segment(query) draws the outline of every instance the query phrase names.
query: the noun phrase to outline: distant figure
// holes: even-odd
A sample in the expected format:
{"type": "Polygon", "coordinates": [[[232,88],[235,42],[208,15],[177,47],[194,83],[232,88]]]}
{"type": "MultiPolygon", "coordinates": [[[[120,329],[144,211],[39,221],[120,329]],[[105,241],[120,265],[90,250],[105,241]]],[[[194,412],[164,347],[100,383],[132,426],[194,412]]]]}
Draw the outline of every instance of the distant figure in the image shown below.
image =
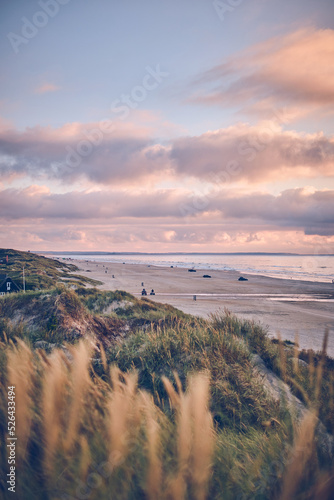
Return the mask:
{"type": "Polygon", "coordinates": [[[112,278],[115,278],[114,274],[113,276],[112,274],[112,278]]]}
{"type": "Polygon", "coordinates": [[[154,289],[152,289],[150,293],[150,295],[155,295],[154,289]]]}
{"type": "Polygon", "coordinates": [[[141,293],[142,296],[147,296],[147,293],[144,287],[141,293]]]}
{"type": "Polygon", "coordinates": [[[144,287],[144,282],[143,283],[142,281],[141,286],[144,287]]]}
{"type": "Polygon", "coordinates": [[[193,298],[194,301],[198,300],[196,299],[196,295],[194,295],[193,298]]]}
{"type": "Polygon", "coordinates": [[[105,273],[107,273],[107,270],[105,270],[105,273]]]}

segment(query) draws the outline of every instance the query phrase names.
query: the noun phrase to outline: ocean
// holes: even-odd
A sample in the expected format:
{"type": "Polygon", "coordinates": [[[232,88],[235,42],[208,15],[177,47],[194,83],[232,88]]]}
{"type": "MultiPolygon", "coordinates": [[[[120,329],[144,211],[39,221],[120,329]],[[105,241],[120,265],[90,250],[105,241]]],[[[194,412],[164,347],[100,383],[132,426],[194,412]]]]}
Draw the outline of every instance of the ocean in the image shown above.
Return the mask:
{"type": "Polygon", "coordinates": [[[55,252],[51,255],[60,259],[65,258],[82,259],[91,261],[144,264],[169,267],[173,266],[199,269],[216,270],[236,270],[242,273],[255,274],[284,279],[293,279],[316,282],[332,282],[334,278],[334,255],[303,255],[269,254],[183,254],[147,254],[95,253],[91,252],[81,253],[63,252],[59,253],[55,252]]]}

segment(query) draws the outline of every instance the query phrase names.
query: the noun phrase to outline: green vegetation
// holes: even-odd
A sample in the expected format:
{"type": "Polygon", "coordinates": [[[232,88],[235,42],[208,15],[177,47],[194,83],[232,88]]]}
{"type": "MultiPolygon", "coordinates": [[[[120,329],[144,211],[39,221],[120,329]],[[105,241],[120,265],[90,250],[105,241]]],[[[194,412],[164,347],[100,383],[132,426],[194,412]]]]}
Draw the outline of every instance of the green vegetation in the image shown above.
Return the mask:
{"type": "Polygon", "coordinates": [[[69,286],[84,286],[87,284],[94,286],[101,284],[100,282],[80,275],[72,274],[79,270],[75,265],[62,262],[32,253],[19,251],[10,249],[0,249],[0,275],[4,276],[9,275],[21,289],[23,286],[23,279],[22,275],[24,266],[25,272],[26,290],[32,290],[47,289],[53,287],[58,283],[65,283],[69,286]],[[8,265],[6,262],[6,256],[8,256],[8,265]]]}
{"type": "MultiPolygon", "coordinates": [[[[333,478],[333,457],[328,451],[332,439],[323,431],[320,440],[316,417],[320,418],[331,434],[334,428],[333,362],[322,353],[299,353],[295,344],[273,343],[259,325],[239,319],[227,312],[207,320],[192,317],[170,306],[135,297],[123,291],[106,292],[91,288],[69,289],[62,285],[44,292],[9,295],[0,300],[0,371],[1,375],[0,434],[3,443],[7,435],[7,385],[16,386],[17,480],[18,498],[31,499],[184,499],[330,499],[333,478]],[[271,399],[265,390],[260,376],[253,369],[253,354],[259,354],[268,367],[285,380],[310,410],[297,427],[284,402],[271,399]],[[46,341],[42,348],[36,341],[46,341]],[[306,366],[297,360],[305,358],[306,366]]],[[[1,448],[1,471],[7,471],[5,449],[1,448]]],[[[0,489],[6,494],[5,474],[1,475],[0,489]]]]}
{"type": "Polygon", "coordinates": [[[156,304],[146,299],[140,300],[125,292],[121,291],[110,292],[100,291],[94,288],[78,288],[74,291],[69,289],[63,285],[44,291],[9,294],[0,298],[0,335],[4,339],[4,332],[7,339],[22,338],[32,346],[36,341],[45,341],[60,346],[65,342],[74,343],[87,334],[96,335],[106,348],[115,338],[129,331],[133,332],[140,327],[147,327],[153,324],[171,324],[178,318],[190,318],[189,316],[168,305],[156,304]]]}
{"type": "Polygon", "coordinates": [[[320,353],[316,353],[311,350],[298,352],[298,344],[290,341],[281,342],[276,340],[271,340],[264,329],[258,324],[247,321],[241,321],[234,315],[226,311],[225,316],[212,316],[213,323],[216,328],[222,328],[242,338],[247,344],[248,349],[252,352],[260,355],[267,367],[279,376],[290,386],[293,393],[307,405],[316,406],[321,420],[326,426],[328,431],[334,434],[334,360],[320,353]],[[321,373],[322,380],[317,390],[318,377],[317,372],[321,373]],[[300,363],[300,361],[305,361],[308,363],[300,363]]]}

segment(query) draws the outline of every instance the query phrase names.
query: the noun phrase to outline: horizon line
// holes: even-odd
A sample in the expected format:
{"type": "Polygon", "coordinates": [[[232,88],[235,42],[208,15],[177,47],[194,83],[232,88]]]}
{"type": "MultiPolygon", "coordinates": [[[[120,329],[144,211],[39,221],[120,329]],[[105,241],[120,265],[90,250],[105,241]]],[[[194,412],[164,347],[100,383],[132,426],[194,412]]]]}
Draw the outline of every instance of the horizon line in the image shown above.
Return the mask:
{"type": "Polygon", "coordinates": [[[334,256],[334,253],[304,253],[282,252],[125,252],[127,251],[121,252],[95,251],[52,251],[32,251],[31,253],[57,254],[64,255],[275,255],[298,256],[312,256],[316,255],[321,256],[334,256]]]}

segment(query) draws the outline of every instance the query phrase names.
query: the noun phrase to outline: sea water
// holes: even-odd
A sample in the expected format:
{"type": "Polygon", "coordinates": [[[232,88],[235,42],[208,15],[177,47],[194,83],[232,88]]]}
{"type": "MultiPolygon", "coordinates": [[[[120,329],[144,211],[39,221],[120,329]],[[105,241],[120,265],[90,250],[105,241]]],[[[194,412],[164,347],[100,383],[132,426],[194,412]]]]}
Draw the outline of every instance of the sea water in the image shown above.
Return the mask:
{"type": "Polygon", "coordinates": [[[212,270],[235,270],[247,274],[255,274],[277,278],[319,282],[332,282],[334,278],[334,255],[298,255],[266,254],[196,254],[176,253],[170,254],[118,253],[78,253],[66,252],[56,253],[52,255],[60,259],[67,258],[79,259],[100,262],[129,263],[171,267],[179,267],[212,270]]]}

